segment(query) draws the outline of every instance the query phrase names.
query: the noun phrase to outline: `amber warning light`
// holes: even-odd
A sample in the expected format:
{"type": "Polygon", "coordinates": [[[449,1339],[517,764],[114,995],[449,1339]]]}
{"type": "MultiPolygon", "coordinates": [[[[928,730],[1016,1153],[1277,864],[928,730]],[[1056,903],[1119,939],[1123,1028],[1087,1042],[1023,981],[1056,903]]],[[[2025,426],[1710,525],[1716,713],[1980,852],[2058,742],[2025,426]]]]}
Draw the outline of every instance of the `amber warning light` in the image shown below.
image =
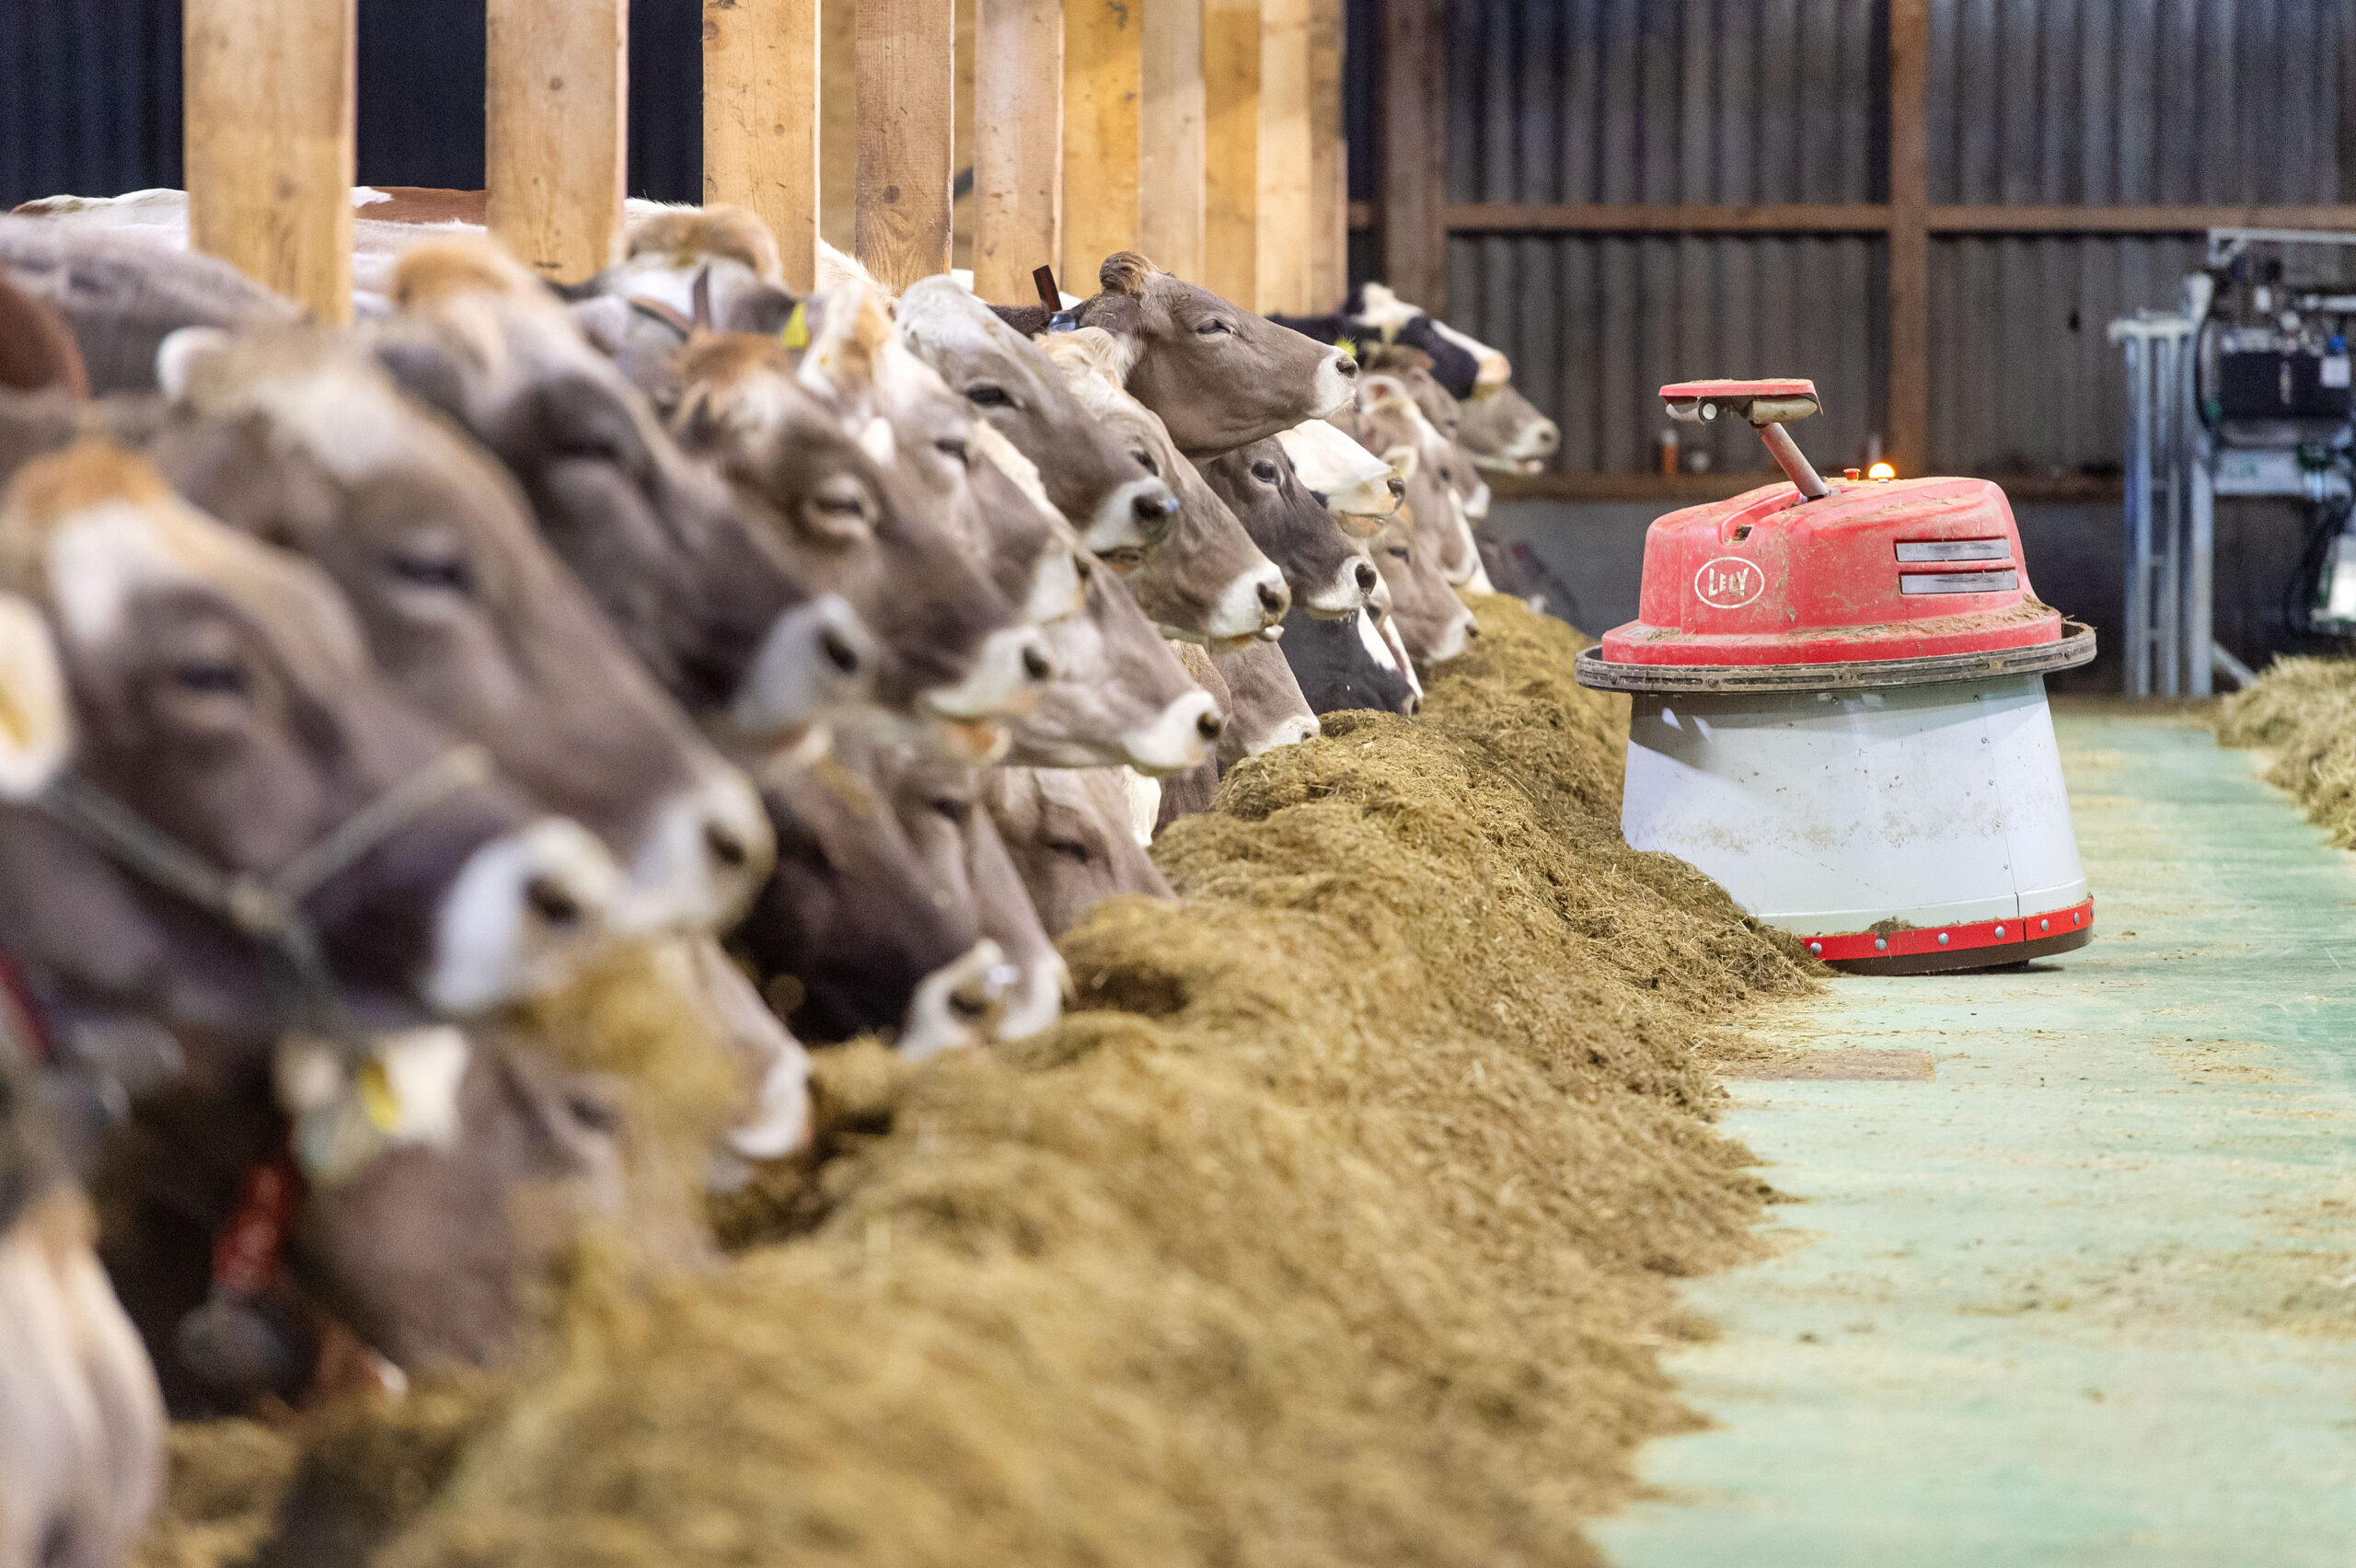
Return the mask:
{"type": "Polygon", "coordinates": [[[1867,469],[1867,478],[1872,480],[1884,481],[1892,479],[1896,477],[1893,466],[1887,462],[1876,462],[1867,469]]]}

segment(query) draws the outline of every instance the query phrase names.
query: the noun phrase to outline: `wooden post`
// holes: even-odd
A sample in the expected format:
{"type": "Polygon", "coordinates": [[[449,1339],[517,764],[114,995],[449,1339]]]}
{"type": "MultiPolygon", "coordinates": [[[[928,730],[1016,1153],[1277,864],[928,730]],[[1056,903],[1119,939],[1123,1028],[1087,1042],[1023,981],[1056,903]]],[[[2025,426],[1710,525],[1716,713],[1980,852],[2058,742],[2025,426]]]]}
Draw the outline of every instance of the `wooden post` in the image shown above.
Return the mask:
{"type": "Polygon", "coordinates": [[[1345,0],[1311,0],[1309,47],[1309,115],[1311,144],[1310,193],[1309,314],[1337,309],[1348,291],[1348,173],[1343,94],[1345,40],[1345,0]]]}
{"type": "Polygon", "coordinates": [[[819,222],[819,0],[703,0],[704,200],[744,205],[766,222],[778,241],[787,285],[799,294],[814,287],[819,222]]]}
{"type": "Polygon", "coordinates": [[[1885,436],[1887,455],[1902,477],[1926,473],[1929,462],[1929,272],[1926,88],[1929,45],[1929,0],[1892,0],[1889,21],[1890,138],[1889,142],[1890,192],[1888,404],[1885,436]]]}
{"type": "Polygon", "coordinates": [[[1380,120],[1384,280],[1403,298],[1437,317],[1445,315],[1447,306],[1445,178],[1447,117],[1444,0],[1382,0],[1382,113],[1380,120]]]}
{"type": "Polygon", "coordinates": [[[185,179],[189,195],[190,244],[307,306],[321,321],[341,325],[352,319],[352,184],[355,179],[355,0],[186,0],[183,16],[185,179]]]}
{"type": "Polygon", "coordinates": [[[627,150],[627,66],[628,0],[488,0],[486,175],[489,229],[522,260],[553,281],[584,280],[608,265],[622,225],[627,150]]]}
{"type": "Polygon", "coordinates": [[[1224,297],[1247,305],[1257,299],[1261,68],[1262,0],[1204,0],[1204,63],[1207,156],[1204,285],[1224,297]]]}
{"type": "Polygon", "coordinates": [[[1039,265],[1064,266],[1062,227],[1064,36],[1063,0],[976,0],[975,56],[974,267],[976,292],[986,300],[1010,305],[1032,305],[1037,296],[1030,277],[1039,265]]]}
{"type": "Polygon", "coordinates": [[[1205,276],[1206,153],[1204,48],[1204,0],[1145,0],[1138,234],[1140,250],[1163,268],[1197,282],[1205,276]]]}
{"type": "Polygon", "coordinates": [[[1139,248],[1139,186],[1144,26],[1138,0],[1066,0],[1063,157],[1065,202],[1064,252],[1059,280],[1069,293],[1084,297],[1096,292],[1100,264],[1109,253],[1139,248]]]}
{"type": "Polygon", "coordinates": [[[853,247],[858,259],[887,289],[898,291],[922,278],[948,271],[953,240],[954,10],[953,0],[860,0],[856,27],[859,118],[853,247]]]}
{"type": "Polygon", "coordinates": [[[1253,307],[1265,313],[1306,314],[1312,308],[1311,258],[1314,244],[1312,190],[1313,143],[1311,104],[1311,0],[1262,0],[1259,119],[1256,153],[1257,181],[1253,307]]]}

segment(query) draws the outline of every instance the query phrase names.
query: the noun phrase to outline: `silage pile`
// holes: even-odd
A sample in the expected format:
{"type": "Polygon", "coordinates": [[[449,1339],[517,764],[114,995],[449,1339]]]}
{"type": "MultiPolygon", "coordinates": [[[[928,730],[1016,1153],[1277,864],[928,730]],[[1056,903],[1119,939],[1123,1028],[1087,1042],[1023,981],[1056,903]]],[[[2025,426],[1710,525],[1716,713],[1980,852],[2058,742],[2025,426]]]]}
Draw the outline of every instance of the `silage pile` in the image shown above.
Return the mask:
{"type": "Polygon", "coordinates": [[[2223,744],[2269,749],[2274,755],[2266,778],[2301,801],[2312,820],[2328,830],[2335,846],[2356,848],[2356,660],[2282,656],[2270,664],[2255,685],[2228,698],[2220,705],[2216,731],[2223,744]]]}
{"type": "MultiPolygon", "coordinates": [[[[1562,1563],[1592,1560],[1578,1524],[1625,1493],[1632,1445],[1686,1420],[1653,1358],[1664,1338],[1685,1332],[1667,1281],[1740,1257],[1765,1190],[1704,1119],[1712,1090],[1691,1043],[1757,1000],[1806,989],[1807,966],[1688,868],[1626,850],[1615,831],[1623,706],[1574,687],[1571,632],[1499,598],[1479,604],[1485,636],[1433,686],[1421,721],[1360,713],[1230,774],[1213,813],[1178,824],[1155,850],[1185,904],[1108,905],[1066,940],[1079,1006],[1043,1038],[909,1068],[871,1045],[821,1055],[819,1153],[723,1208],[724,1263],[650,1285],[594,1247],[571,1273],[549,1342],[514,1378],[426,1388],[398,1407],[340,1411],[305,1439],[285,1533],[263,1562],[421,1564],[1317,1565],[1562,1563]]],[[[184,1476],[154,1562],[194,1562],[196,1531],[238,1539],[237,1508],[184,1476]]]]}

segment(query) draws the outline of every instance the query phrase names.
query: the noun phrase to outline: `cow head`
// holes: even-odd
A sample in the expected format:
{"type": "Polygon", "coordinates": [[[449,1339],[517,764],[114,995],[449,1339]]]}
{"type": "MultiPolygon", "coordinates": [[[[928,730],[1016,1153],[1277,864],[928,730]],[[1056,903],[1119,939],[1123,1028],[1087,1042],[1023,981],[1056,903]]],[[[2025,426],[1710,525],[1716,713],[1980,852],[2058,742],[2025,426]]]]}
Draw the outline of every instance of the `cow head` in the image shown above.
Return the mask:
{"type": "Polygon", "coordinates": [[[1263,554],[1233,513],[1177,449],[1161,420],[1121,386],[1123,352],[1112,338],[1091,328],[1045,339],[1045,348],[1083,405],[1136,454],[1139,464],[1172,481],[1181,504],[1170,535],[1147,550],[1109,552],[1103,559],[1125,576],[1139,605],[1170,637],[1218,646],[1235,647],[1279,624],[1292,599],[1282,571],[1263,554]]]}
{"type": "Polygon", "coordinates": [[[1414,715],[1420,708],[1420,694],[1404,656],[1394,652],[1381,632],[1375,606],[1371,605],[1343,620],[1317,620],[1299,613],[1288,619],[1287,634],[1279,646],[1311,709],[1321,716],[1342,709],[1370,709],[1414,715]]]}
{"type": "Polygon", "coordinates": [[[732,922],[768,872],[768,821],[750,781],[722,761],[652,678],[535,530],[530,511],[507,473],[424,407],[401,394],[370,356],[319,330],[294,327],[228,338],[200,328],[167,340],[164,380],[177,414],[153,439],[147,453],[183,495],[230,525],[311,558],[333,577],[352,606],[379,671],[416,704],[484,745],[505,774],[543,803],[596,832],[628,870],[629,887],[613,917],[622,932],[732,922]]]}
{"type": "Polygon", "coordinates": [[[1300,484],[1283,444],[1273,436],[1213,458],[1199,466],[1207,481],[1242,523],[1255,543],[1283,571],[1296,604],[1313,617],[1334,619],[1355,617],[1380,579],[1364,546],[1343,532],[1318,496],[1300,484]]]}
{"type": "Polygon", "coordinates": [[[1045,627],[1059,674],[1044,691],[1038,708],[1014,723],[1008,760],[1014,765],[1047,767],[1130,767],[1157,777],[1198,767],[1224,723],[1217,700],[1190,679],[1152,622],[1140,611],[1121,580],[1103,564],[1084,561],[1085,611],[1045,627]]]}
{"type": "Polygon", "coordinates": [[[875,413],[852,418],[809,387],[787,350],[770,340],[719,334],[692,344],[680,362],[686,392],[677,421],[682,442],[712,463],[763,516],[800,575],[849,605],[872,640],[863,692],[870,718],[903,720],[958,745],[987,751],[999,740],[995,721],[1028,705],[1051,670],[1043,643],[969,556],[944,513],[945,501],[927,472],[902,465],[901,442],[890,421],[875,413]]]}
{"type": "Polygon", "coordinates": [[[726,713],[782,728],[813,721],[858,676],[863,634],[840,602],[812,597],[774,537],[742,513],[724,482],[680,451],[620,371],[592,346],[536,276],[488,245],[436,241],[405,252],[389,283],[403,317],[379,330],[375,350],[404,386],[455,419],[520,479],[543,534],[661,685],[693,713],[726,713]]]}
{"type": "Polygon", "coordinates": [[[908,344],[976,413],[1034,465],[1046,496],[1092,550],[1145,549],[1166,535],[1177,512],[1178,501],[1168,481],[1147,470],[1075,398],[1048,357],[972,294],[948,278],[932,278],[913,284],[900,298],[896,319],[908,344]]]}
{"type": "Polygon", "coordinates": [[[1402,515],[1413,522],[1423,557],[1451,586],[1467,583],[1480,571],[1480,559],[1458,482],[1475,478],[1462,467],[1461,451],[1433,426],[1403,382],[1390,375],[1370,375],[1358,399],[1360,433],[1365,444],[1388,463],[1405,486],[1402,515]]]}
{"type": "Polygon", "coordinates": [[[1258,641],[1233,652],[1218,655],[1214,661],[1229,693],[1229,721],[1218,743],[1218,759],[1222,770],[1244,759],[1277,747],[1317,738],[1321,726],[1278,644],[1258,641]]]}
{"type": "Polygon", "coordinates": [[[983,796],[994,824],[1048,934],[1060,938],[1103,899],[1126,893],[1173,900],[1168,882],[1138,841],[1122,770],[1115,768],[999,768],[985,770],[983,796]]]}
{"type": "Polygon", "coordinates": [[[1463,406],[1457,438],[1479,466],[1497,471],[1527,473],[1542,472],[1560,444],[1560,431],[1554,422],[1545,417],[1509,384],[1463,406]]]}
{"type": "Polygon", "coordinates": [[[369,666],[359,628],[331,582],[312,565],[224,528],[175,497],[150,467],[117,449],[90,443],[27,464],[0,504],[0,940],[95,1002],[266,1039],[288,1015],[257,933],[283,944],[300,928],[341,992],[391,1008],[466,1013],[560,979],[583,942],[601,936],[620,875],[599,843],[571,821],[537,817],[508,783],[461,764],[456,739],[406,704],[369,666]],[[291,909],[279,915],[252,883],[290,878],[291,909]],[[59,790],[82,803],[61,821],[59,790]],[[330,854],[338,830],[362,836],[330,854]],[[160,855],[201,871],[159,870],[160,855]]]}
{"type": "Polygon", "coordinates": [[[1427,551],[1422,529],[1403,514],[1388,524],[1373,543],[1374,559],[1392,597],[1391,621],[1414,663],[1423,671],[1458,655],[1479,632],[1472,613],[1458,596],[1427,551]]]}
{"type": "Polygon", "coordinates": [[[1336,346],[1322,344],[1158,268],[1133,252],[1108,256],[1100,271],[1101,292],[1075,312],[1081,325],[1101,329],[1119,344],[1127,362],[1124,382],[1132,395],[1163,420],[1174,443],[1188,454],[1217,454],[1268,436],[1307,419],[1322,418],[1347,403],[1357,370],[1355,359],[1336,346]]]}

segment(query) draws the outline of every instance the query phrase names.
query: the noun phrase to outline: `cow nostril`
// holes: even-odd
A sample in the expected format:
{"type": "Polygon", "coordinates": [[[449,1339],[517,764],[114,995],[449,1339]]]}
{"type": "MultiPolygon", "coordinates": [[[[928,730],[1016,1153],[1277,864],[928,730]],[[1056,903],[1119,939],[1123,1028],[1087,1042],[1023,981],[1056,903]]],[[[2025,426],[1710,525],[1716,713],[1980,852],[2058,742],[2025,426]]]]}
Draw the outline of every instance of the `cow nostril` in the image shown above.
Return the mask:
{"type": "Polygon", "coordinates": [[[1403,710],[1406,716],[1415,716],[1419,713],[1421,698],[1411,692],[1405,700],[1403,710]]]}
{"type": "Polygon", "coordinates": [[[1195,726],[1200,736],[1207,741],[1216,741],[1223,732],[1224,721],[1221,715],[1216,711],[1207,711],[1198,716],[1195,726]]]}
{"type": "Polygon", "coordinates": [[[838,631],[829,628],[821,632],[818,640],[821,651],[830,663],[845,675],[856,673],[860,662],[859,653],[838,631]]]}
{"type": "Polygon", "coordinates": [[[1361,562],[1357,565],[1355,573],[1357,583],[1362,592],[1372,593],[1379,582],[1379,573],[1370,562],[1361,562]]]}
{"type": "Polygon", "coordinates": [[[749,861],[749,852],[743,839],[732,829],[719,823],[708,823],[703,830],[707,847],[713,859],[726,868],[740,869],[749,861]]]}
{"type": "Polygon", "coordinates": [[[1141,520],[1149,521],[1174,515],[1179,508],[1179,502],[1174,494],[1165,492],[1158,495],[1149,493],[1138,495],[1133,502],[1134,513],[1141,520]]]}
{"type": "Polygon", "coordinates": [[[1464,633],[1465,638],[1468,642],[1478,640],[1481,635],[1480,629],[1477,624],[1468,624],[1464,633]]]}
{"type": "Polygon", "coordinates": [[[1025,673],[1034,682],[1045,682],[1050,679],[1054,672],[1052,663],[1045,651],[1036,647],[1028,647],[1023,651],[1022,661],[1025,673]]]}
{"type": "Polygon", "coordinates": [[[1285,589],[1280,585],[1265,582],[1258,585],[1257,594],[1258,600],[1264,609],[1272,614],[1281,615],[1288,605],[1285,589]]]}
{"type": "Polygon", "coordinates": [[[1394,500],[1403,499],[1404,484],[1403,479],[1393,477],[1386,481],[1388,490],[1394,500]]]}
{"type": "Polygon", "coordinates": [[[1345,354],[1340,357],[1336,363],[1337,372],[1345,378],[1354,378],[1358,375],[1359,367],[1354,357],[1345,354]]]}
{"type": "Polygon", "coordinates": [[[543,875],[531,878],[525,884],[524,892],[526,902],[542,919],[551,926],[568,927],[578,923],[583,917],[583,904],[575,894],[553,878],[543,875]]]}

